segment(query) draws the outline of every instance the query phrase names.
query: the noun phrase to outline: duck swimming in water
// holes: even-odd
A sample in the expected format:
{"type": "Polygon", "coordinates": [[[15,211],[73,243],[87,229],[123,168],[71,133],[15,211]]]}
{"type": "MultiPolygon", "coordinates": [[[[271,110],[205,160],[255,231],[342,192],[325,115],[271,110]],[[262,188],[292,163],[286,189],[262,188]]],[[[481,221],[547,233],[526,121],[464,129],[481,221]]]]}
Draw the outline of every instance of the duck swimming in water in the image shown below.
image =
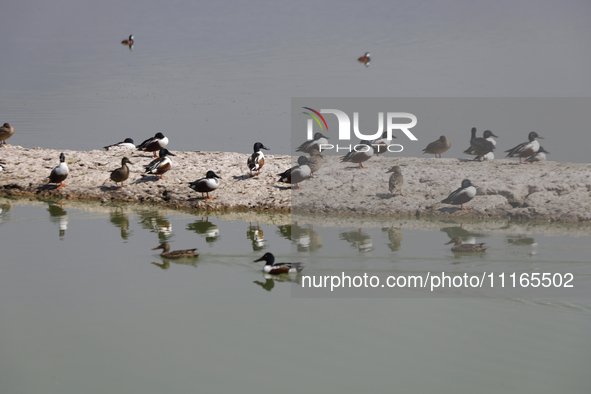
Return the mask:
{"type": "Polygon", "coordinates": [[[367,67],[370,65],[371,61],[371,54],[370,52],[366,52],[364,55],[358,58],[358,61],[362,63],[367,67]]]}
{"type": "Polygon", "coordinates": [[[262,257],[252,262],[256,262],[265,261],[266,263],[263,269],[264,272],[273,275],[293,273],[298,273],[302,271],[304,267],[302,263],[299,262],[295,263],[288,262],[280,263],[275,263],[275,259],[273,253],[265,253],[262,257]]]}
{"type": "Polygon", "coordinates": [[[198,248],[183,250],[170,251],[170,245],[167,243],[163,243],[158,246],[152,249],[153,250],[164,249],[160,255],[161,257],[169,259],[192,258],[199,256],[199,253],[195,253],[195,250],[198,250],[198,248]]]}

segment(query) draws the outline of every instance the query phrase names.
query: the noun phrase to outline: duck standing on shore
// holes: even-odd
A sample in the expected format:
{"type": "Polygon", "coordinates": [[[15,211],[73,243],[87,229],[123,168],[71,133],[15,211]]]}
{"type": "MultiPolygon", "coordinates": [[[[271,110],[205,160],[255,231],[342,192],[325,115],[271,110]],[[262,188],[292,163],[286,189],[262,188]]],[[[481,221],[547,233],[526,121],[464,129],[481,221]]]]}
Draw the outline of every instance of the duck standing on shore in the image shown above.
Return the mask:
{"type": "Polygon", "coordinates": [[[67,186],[63,182],[67,177],[69,173],[69,169],[67,165],[65,156],[62,152],[60,155],[60,164],[54,168],[51,172],[49,178],[49,183],[61,184],[55,189],[57,190],[67,186]]]}
{"type": "Polygon", "coordinates": [[[209,192],[211,192],[219,187],[220,183],[218,179],[222,179],[212,171],[208,171],[205,178],[199,179],[189,184],[189,187],[197,192],[201,192],[203,200],[207,200],[214,199],[214,197],[209,197],[209,192]],[[204,198],[204,192],[208,196],[204,198]]]}
{"type": "Polygon", "coordinates": [[[442,135],[439,139],[427,145],[427,146],[423,151],[424,154],[434,154],[436,158],[438,153],[441,159],[441,154],[445,152],[450,149],[451,145],[450,141],[446,139],[446,137],[442,135]]]}
{"type": "Polygon", "coordinates": [[[478,160],[489,153],[494,151],[495,147],[495,144],[489,140],[485,138],[476,138],[476,130],[475,126],[471,130],[471,135],[470,146],[473,151],[477,156],[474,160],[478,160]]]}
{"type": "Polygon", "coordinates": [[[469,210],[462,205],[472,200],[477,192],[476,187],[478,186],[473,184],[467,179],[462,181],[461,187],[456,190],[450,194],[447,198],[441,201],[442,203],[456,205],[461,205],[461,210],[465,211],[469,210]]]}
{"type": "Polygon", "coordinates": [[[390,193],[394,196],[399,195],[403,196],[401,189],[404,183],[403,176],[401,172],[401,168],[398,166],[394,166],[385,173],[392,173],[389,179],[389,189],[390,193]]]}
{"type": "MultiPolygon", "coordinates": [[[[496,148],[496,140],[492,137],[498,138],[498,136],[494,135],[490,130],[486,130],[483,134],[483,138],[488,141],[492,143],[495,148],[496,148]]],[[[464,154],[473,155],[477,155],[477,154],[471,146],[463,152],[464,154]]],[[[482,158],[483,162],[485,160],[491,160],[490,155],[489,158],[482,158]]],[[[494,153],[493,155],[491,151],[492,157],[494,160],[494,153]]]]}
{"type": "Polygon", "coordinates": [[[260,170],[264,164],[264,155],[261,149],[270,150],[270,149],[266,147],[260,142],[256,142],[254,145],[254,153],[248,158],[247,163],[250,173],[249,172],[250,177],[256,176],[260,175],[260,170]],[[257,174],[253,175],[253,173],[255,170],[257,174]]]}
{"type": "Polygon", "coordinates": [[[121,161],[121,167],[116,169],[111,172],[110,179],[116,183],[117,188],[124,187],[123,182],[129,178],[130,172],[129,168],[126,164],[134,164],[125,156],[121,161]],[[117,186],[117,183],[121,183],[121,186],[117,186]]]}
{"type": "MultiPolygon", "coordinates": [[[[388,135],[387,131],[384,131],[381,137],[372,141],[371,145],[374,150],[374,152],[378,157],[380,153],[384,153],[387,152],[388,148],[392,141],[392,139],[388,139],[388,135]]],[[[392,138],[397,138],[396,136],[392,135],[392,138]]]]}
{"type": "Polygon", "coordinates": [[[146,168],[146,173],[155,174],[158,179],[164,179],[162,175],[171,169],[172,165],[172,160],[168,156],[177,156],[169,152],[166,148],[162,148],[159,152],[159,157],[154,160],[144,168],[146,168]]]}
{"type": "Polygon", "coordinates": [[[10,138],[14,133],[14,128],[8,123],[4,123],[2,127],[0,127],[0,141],[1,141],[0,145],[7,145],[6,140],[10,138]]]}
{"type": "MultiPolygon", "coordinates": [[[[540,143],[535,139],[545,139],[541,137],[535,132],[533,131],[528,134],[528,142],[524,142],[513,148],[506,151],[504,151],[509,153],[506,157],[519,157],[519,162],[521,165],[521,159],[524,158],[530,157],[537,153],[540,149],[540,143]]],[[[531,163],[526,160],[526,164],[531,164],[531,163]]]]}
{"type": "Polygon", "coordinates": [[[195,250],[198,250],[198,248],[184,250],[180,250],[170,251],[170,245],[165,242],[156,247],[151,250],[164,249],[160,255],[161,257],[169,259],[192,258],[199,256],[199,253],[195,253],[195,250]]]}
{"type": "Polygon", "coordinates": [[[327,139],[330,139],[322,134],[323,133],[318,132],[314,134],[314,139],[306,141],[299,146],[295,151],[298,152],[310,153],[311,149],[316,149],[321,152],[321,145],[327,145],[328,143],[327,139]]]}
{"type": "Polygon", "coordinates": [[[488,247],[484,243],[472,244],[463,244],[461,236],[456,236],[444,245],[455,244],[451,247],[452,252],[469,252],[467,253],[484,252],[488,247]]]}
{"type": "Polygon", "coordinates": [[[532,156],[529,157],[525,160],[529,163],[546,161],[547,159],[546,154],[550,153],[544,149],[544,148],[540,146],[540,148],[537,153],[532,156]]]}
{"type": "Polygon", "coordinates": [[[367,140],[363,140],[357,145],[366,145],[368,149],[358,151],[352,150],[348,154],[341,158],[341,162],[345,162],[358,163],[360,169],[366,169],[367,167],[362,166],[362,163],[370,159],[373,155],[374,151],[370,144],[367,140]]]}
{"type": "Polygon", "coordinates": [[[359,62],[364,64],[367,68],[370,65],[371,61],[371,54],[370,52],[366,52],[363,56],[359,57],[358,60],[359,62]]]}
{"type": "Polygon", "coordinates": [[[273,253],[265,253],[262,257],[252,262],[256,262],[265,261],[266,263],[263,268],[263,272],[273,275],[286,274],[298,273],[302,271],[304,267],[303,263],[299,262],[295,263],[289,262],[281,262],[275,263],[275,259],[273,253]]]}
{"type": "Polygon", "coordinates": [[[164,136],[161,132],[157,132],[155,136],[144,141],[139,145],[137,147],[138,150],[148,152],[153,152],[155,158],[158,157],[155,152],[159,152],[163,148],[167,146],[169,142],[168,138],[164,136]]]}
{"type": "Polygon", "coordinates": [[[310,166],[309,168],[309,163],[316,164],[305,156],[300,156],[298,159],[298,165],[293,167],[278,175],[280,176],[279,182],[287,183],[295,185],[295,189],[300,189],[298,184],[305,180],[309,179],[312,173],[310,166]]]}
{"type": "Polygon", "coordinates": [[[105,150],[109,150],[111,148],[118,148],[116,147],[123,148],[131,148],[135,149],[136,147],[132,138],[126,138],[124,141],[109,145],[104,147],[105,150]]]}

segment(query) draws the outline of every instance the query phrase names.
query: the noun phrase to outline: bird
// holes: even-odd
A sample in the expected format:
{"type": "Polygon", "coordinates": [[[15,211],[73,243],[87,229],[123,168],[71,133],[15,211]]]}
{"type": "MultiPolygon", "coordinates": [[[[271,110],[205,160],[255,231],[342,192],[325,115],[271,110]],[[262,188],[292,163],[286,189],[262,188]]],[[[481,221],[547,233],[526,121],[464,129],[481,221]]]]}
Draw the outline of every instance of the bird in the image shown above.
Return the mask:
{"type": "Polygon", "coordinates": [[[60,183],[56,190],[60,189],[67,186],[63,182],[67,177],[69,173],[69,169],[67,165],[66,160],[64,153],[60,153],[60,164],[54,168],[51,172],[49,176],[49,183],[56,183],[54,184],[60,183]]]}
{"type": "Polygon", "coordinates": [[[367,68],[371,62],[371,56],[370,52],[366,52],[364,55],[358,58],[358,61],[364,64],[367,68]]]}
{"type": "MultiPolygon", "coordinates": [[[[519,157],[519,162],[521,165],[521,158],[526,158],[532,156],[540,150],[540,143],[535,139],[545,139],[541,137],[535,132],[533,131],[528,134],[528,142],[522,143],[511,149],[507,150],[508,154],[506,157],[519,157]]],[[[531,163],[526,160],[526,164],[531,164],[531,163]]]]}
{"type": "Polygon", "coordinates": [[[395,196],[399,194],[403,196],[401,189],[404,183],[403,176],[401,172],[401,168],[398,166],[394,166],[385,173],[392,173],[389,179],[389,190],[392,195],[395,196]]]}
{"type": "Polygon", "coordinates": [[[388,132],[384,131],[381,136],[381,137],[372,141],[371,140],[371,145],[374,150],[374,153],[379,156],[380,153],[385,153],[388,149],[388,147],[391,143],[393,138],[397,138],[396,136],[392,135],[392,139],[388,139],[388,132]]]}
{"type": "Polygon", "coordinates": [[[129,38],[122,41],[121,44],[130,46],[131,47],[134,43],[134,36],[132,35],[130,35],[129,38]]]}
{"type": "Polygon", "coordinates": [[[356,147],[359,145],[366,145],[367,149],[357,151],[354,149],[346,155],[341,158],[341,162],[347,162],[358,163],[360,169],[364,169],[368,167],[362,166],[362,163],[368,160],[372,157],[374,151],[371,147],[371,143],[366,140],[362,140],[359,144],[354,147],[356,147]]]}
{"type": "Polygon", "coordinates": [[[160,255],[161,257],[169,259],[192,258],[199,256],[199,253],[195,253],[195,250],[198,250],[198,248],[191,249],[181,250],[170,251],[170,245],[165,242],[156,247],[151,250],[164,249],[160,255]]]}
{"type": "Polygon", "coordinates": [[[249,172],[250,177],[256,176],[260,175],[260,170],[264,164],[264,155],[261,149],[270,150],[270,149],[266,147],[260,142],[256,142],[254,145],[254,153],[248,158],[247,163],[250,173],[249,172]],[[255,170],[257,174],[253,175],[253,173],[255,170]]]}
{"type": "Polygon", "coordinates": [[[320,154],[319,150],[314,148],[310,150],[310,160],[312,160],[313,161],[308,161],[307,165],[310,167],[311,171],[311,177],[316,177],[315,173],[321,169],[324,163],[324,155],[320,154]]]}
{"type": "Polygon", "coordinates": [[[301,272],[304,268],[303,263],[299,262],[287,262],[275,263],[275,258],[272,253],[266,252],[262,257],[252,262],[256,262],[265,261],[266,263],[263,268],[263,272],[273,275],[297,273],[301,272]]]}
{"type": "Polygon", "coordinates": [[[138,150],[148,152],[153,152],[155,158],[158,157],[156,153],[167,146],[169,142],[168,138],[164,136],[161,132],[157,132],[155,136],[146,140],[136,147],[138,150]]]}
{"type": "Polygon", "coordinates": [[[190,183],[189,187],[197,192],[201,193],[204,200],[214,199],[214,197],[209,197],[209,192],[211,192],[219,187],[220,183],[218,179],[222,179],[212,171],[208,171],[205,178],[202,178],[190,183]],[[207,197],[204,197],[204,193],[207,194],[207,197]]]}
{"type": "Polygon", "coordinates": [[[482,156],[481,155],[479,160],[478,157],[476,157],[472,160],[474,161],[478,161],[476,160],[483,161],[493,161],[494,159],[494,153],[492,152],[490,152],[486,154],[482,156]]]}
{"type": "Polygon", "coordinates": [[[490,141],[484,138],[476,138],[476,130],[475,126],[471,130],[471,136],[470,145],[474,152],[477,156],[477,160],[478,159],[490,152],[494,151],[495,145],[490,141]]]}
{"type": "Polygon", "coordinates": [[[162,175],[166,172],[170,170],[172,166],[172,160],[168,156],[177,156],[169,152],[166,148],[162,148],[159,152],[159,157],[155,159],[146,166],[146,173],[156,174],[157,178],[160,176],[160,179],[163,179],[162,175]]]}
{"type": "Polygon", "coordinates": [[[295,151],[298,152],[310,153],[311,149],[316,149],[322,152],[321,145],[328,145],[328,141],[329,137],[324,136],[321,132],[317,132],[314,136],[313,140],[309,140],[301,144],[295,151]]]}
{"type": "Polygon", "coordinates": [[[110,179],[115,182],[117,187],[117,183],[121,183],[121,187],[123,186],[123,182],[127,180],[129,177],[130,172],[129,168],[126,164],[133,164],[127,157],[123,157],[121,161],[121,167],[118,168],[112,171],[110,175],[110,179]]]}
{"type": "Polygon", "coordinates": [[[315,164],[315,162],[304,156],[300,156],[298,159],[298,165],[293,167],[278,175],[280,176],[279,182],[287,183],[295,185],[295,189],[300,189],[298,184],[305,180],[309,179],[312,173],[309,163],[315,164]]]}
{"type": "Polygon", "coordinates": [[[461,205],[461,210],[469,210],[462,205],[473,199],[477,192],[476,189],[477,185],[472,184],[467,178],[462,181],[461,187],[456,190],[450,194],[447,198],[441,201],[442,203],[456,205],[461,205]]]}
{"type": "Polygon", "coordinates": [[[438,153],[441,159],[441,154],[445,152],[450,149],[451,145],[450,141],[446,139],[446,137],[442,135],[439,139],[433,142],[429,143],[425,149],[423,149],[423,154],[434,154],[436,158],[438,153]]]}
{"type": "Polygon", "coordinates": [[[540,146],[539,151],[525,160],[529,163],[537,162],[546,161],[546,154],[550,153],[544,149],[544,148],[540,146]]]}
{"type": "Polygon", "coordinates": [[[136,147],[132,138],[126,138],[124,141],[109,145],[104,147],[105,150],[109,150],[109,148],[115,148],[119,147],[124,148],[131,148],[135,149],[136,147]]]}
{"type": "Polygon", "coordinates": [[[6,140],[10,138],[14,133],[14,128],[8,123],[4,123],[2,127],[0,127],[0,141],[1,141],[0,145],[7,145],[6,140]]]}
{"type": "MultiPolygon", "coordinates": [[[[483,134],[483,138],[488,141],[492,143],[495,148],[496,148],[496,140],[492,137],[498,138],[498,136],[494,135],[490,130],[486,130],[483,134]]],[[[471,146],[462,153],[464,153],[470,155],[477,155],[477,154],[471,146]]],[[[486,160],[488,159],[484,159],[482,160],[486,160]]],[[[494,154],[493,157],[494,159],[494,154]]]]}
{"type": "Polygon", "coordinates": [[[452,252],[484,252],[488,247],[484,243],[472,244],[463,244],[461,236],[456,236],[444,245],[455,244],[451,247],[452,252]]]}

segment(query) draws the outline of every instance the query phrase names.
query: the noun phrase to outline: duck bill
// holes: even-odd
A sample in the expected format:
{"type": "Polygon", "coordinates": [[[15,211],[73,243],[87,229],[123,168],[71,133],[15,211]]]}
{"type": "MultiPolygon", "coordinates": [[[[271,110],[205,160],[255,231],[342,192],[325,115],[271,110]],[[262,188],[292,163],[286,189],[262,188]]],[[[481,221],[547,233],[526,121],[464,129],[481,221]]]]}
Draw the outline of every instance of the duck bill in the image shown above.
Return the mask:
{"type": "Polygon", "coordinates": [[[264,256],[258,259],[253,261],[254,262],[259,262],[264,260],[264,256]]]}
{"type": "Polygon", "coordinates": [[[543,137],[539,136],[535,138],[539,139],[545,139],[543,137]]]}
{"type": "Polygon", "coordinates": [[[261,146],[261,149],[269,150],[271,149],[265,146],[261,146]]]}
{"type": "Polygon", "coordinates": [[[168,152],[167,155],[176,156],[176,155],[170,152],[168,152]]]}
{"type": "Polygon", "coordinates": [[[444,244],[444,245],[448,245],[454,243],[454,240],[450,240],[450,241],[444,244]]]}
{"type": "Polygon", "coordinates": [[[158,247],[153,248],[150,250],[155,250],[162,249],[162,246],[158,246],[158,247]]]}

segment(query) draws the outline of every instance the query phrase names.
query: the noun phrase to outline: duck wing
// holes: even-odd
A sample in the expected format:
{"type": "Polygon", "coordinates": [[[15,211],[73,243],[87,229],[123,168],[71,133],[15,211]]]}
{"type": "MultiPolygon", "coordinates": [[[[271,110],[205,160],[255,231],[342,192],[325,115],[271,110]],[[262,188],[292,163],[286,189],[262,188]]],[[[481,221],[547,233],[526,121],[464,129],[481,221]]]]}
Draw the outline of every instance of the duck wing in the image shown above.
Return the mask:
{"type": "Polygon", "coordinates": [[[142,150],[146,148],[150,143],[156,140],[156,138],[152,137],[144,141],[139,145],[137,147],[138,150],[142,150]]]}
{"type": "Polygon", "coordinates": [[[157,158],[152,161],[146,166],[145,165],[146,171],[144,172],[149,173],[150,173],[157,169],[162,163],[164,161],[165,157],[160,157],[162,158],[157,158]]]}
{"type": "Polygon", "coordinates": [[[455,199],[465,190],[465,189],[461,187],[451,193],[450,194],[447,198],[441,201],[443,203],[452,204],[455,199]]]}
{"type": "Polygon", "coordinates": [[[514,155],[519,153],[525,149],[526,147],[530,142],[524,142],[511,149],[504,151],[509,153],[508,154],[506,157],[513,157],[514,155]]]}

